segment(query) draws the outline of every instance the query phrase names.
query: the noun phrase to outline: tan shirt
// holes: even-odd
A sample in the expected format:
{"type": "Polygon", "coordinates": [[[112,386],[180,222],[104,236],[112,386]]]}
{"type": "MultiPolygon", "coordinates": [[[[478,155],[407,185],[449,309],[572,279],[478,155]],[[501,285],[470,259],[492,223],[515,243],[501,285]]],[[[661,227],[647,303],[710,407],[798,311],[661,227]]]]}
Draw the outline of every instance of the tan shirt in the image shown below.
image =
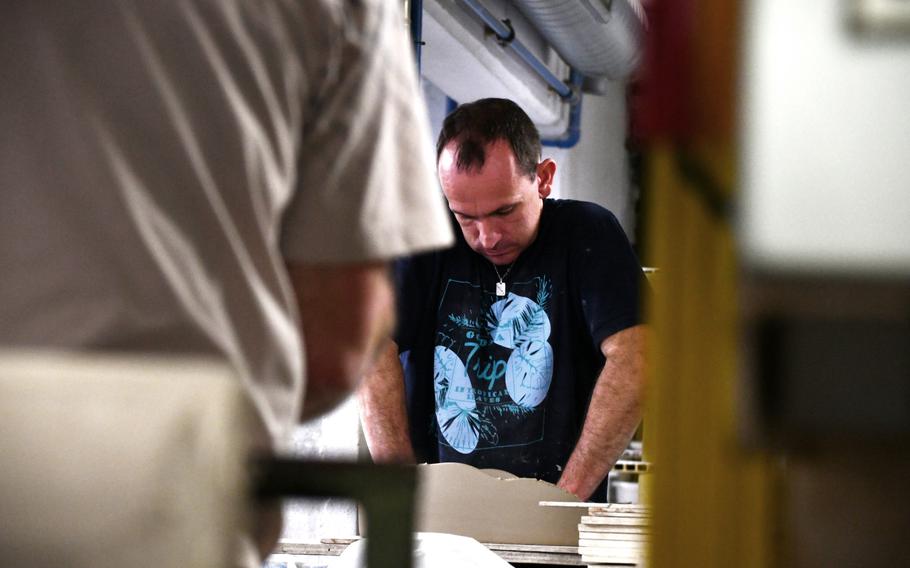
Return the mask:
{"type": "Polygon", "coordinates": [[[90,350],[209,354],[226,357],[239,374],[273,436],[284,437],[298,413],[305,371],[296,308],[284,261],[358,261],[386,258],[451,243],[452,234],[434,176],[432,150],[408,40],[394,1],[267,0],[155,1],[93,0],[89,2],[15,2],[4,8],[0,29],[0,346],[36,346],[90,350]]]}

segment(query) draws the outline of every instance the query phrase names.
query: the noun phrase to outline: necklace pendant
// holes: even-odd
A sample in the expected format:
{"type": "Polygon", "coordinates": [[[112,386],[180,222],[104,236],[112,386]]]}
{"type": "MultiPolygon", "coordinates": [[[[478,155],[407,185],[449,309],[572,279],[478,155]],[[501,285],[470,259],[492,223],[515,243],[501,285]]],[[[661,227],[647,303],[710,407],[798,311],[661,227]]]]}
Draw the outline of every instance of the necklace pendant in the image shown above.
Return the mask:
{"type": "Polygon", "coordinates": [[[506,294],[506,283],[501,281],[496,283],[496,287],[495,289],[497,298],[498,297],[504,297],[506,294]]]}

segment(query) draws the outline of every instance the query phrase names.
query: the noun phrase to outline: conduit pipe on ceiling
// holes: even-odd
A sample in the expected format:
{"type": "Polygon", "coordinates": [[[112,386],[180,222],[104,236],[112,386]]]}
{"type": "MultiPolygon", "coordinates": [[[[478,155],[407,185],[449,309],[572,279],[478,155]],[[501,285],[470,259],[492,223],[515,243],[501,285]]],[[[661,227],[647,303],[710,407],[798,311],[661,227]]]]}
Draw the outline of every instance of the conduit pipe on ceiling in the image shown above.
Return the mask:
{"type": "Polygon", "coordinates": [[[409,5],[409,11],[408,18],[410,25],[411,38],[413,43],[416,66],[419,75],[421,68],[421,49],[423,44],[422,37],[422,28],[423,0],[410,0],[409,5]]]}
{"type": "Polygon", "coordinates": [[[634,71],[641,57],[642,40],[646,24],[646,17],[640,0],[513,0],[518,9],[528,18],[556,51],[572,68],[593,79],[605,77],[614,80],[627,78],[634,71]]]}
{"type": "Polygon", "coordinates": [[[572,100],[569,115],[569,122],[566,130],[564,134],[557,138],[542,139],[540,143],[544,146],[562,148],[572,148],[580,141],[581,129],[580,131],[582,97],[580,89],[584,78],[581,73],[573,70],[570,76],[570,83],[572,86],[572,91],[578,94],[572,100]]]}
{"type": "Polygon", "coordinates": [[[515,34],[508,20],[500,21],[477,0],[462,0],[466,6],[472,10],[497,36],[501,44],[510,48],[527,64],[555,91],[564,99],[572,99],[575,95],[572,89],[550,71],[538,58],[533,55],[521,41],[515,38],[515,34]]]}

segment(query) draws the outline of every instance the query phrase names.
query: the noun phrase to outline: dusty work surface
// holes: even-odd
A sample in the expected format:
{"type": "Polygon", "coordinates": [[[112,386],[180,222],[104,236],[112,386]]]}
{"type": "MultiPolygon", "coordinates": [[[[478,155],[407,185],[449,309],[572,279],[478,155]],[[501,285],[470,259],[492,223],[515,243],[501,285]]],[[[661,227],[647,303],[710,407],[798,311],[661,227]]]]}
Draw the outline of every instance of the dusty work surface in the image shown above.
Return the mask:
{"type": "MultiPolygon", "coordinates": [[[[576,546],[531,545],[484,543],[482,544],[505,561],[526,564],[538,564],[576,566],[583,565],[576,546]]],[[[276,554],[296,556],[338,556],[353,542],[357,541],[360,537],[334,538],[324,539],[318,543],[308,543],[288,541],[281,541],[276,549],[276,554]]]]}

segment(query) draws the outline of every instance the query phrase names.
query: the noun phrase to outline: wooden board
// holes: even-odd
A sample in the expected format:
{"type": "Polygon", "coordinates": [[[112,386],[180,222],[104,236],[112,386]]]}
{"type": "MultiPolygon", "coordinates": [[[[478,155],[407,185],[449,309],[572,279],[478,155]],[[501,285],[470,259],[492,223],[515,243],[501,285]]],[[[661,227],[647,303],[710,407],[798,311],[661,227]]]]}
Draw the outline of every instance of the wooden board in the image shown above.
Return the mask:
{"type": "Polygon", "coordinates": [[[644,555],[643,551],[635,550],[631,550],[613,549],[609,550],[596,548],[587,548],[580,550],[582,562],[588,563],[593,562],[628,562],[637,563],[641,561],[644,555]]]}
{"type": "Polygon", "coordinates": [[[629,550],[641,552],[646,548],[647,543],[642,541],[625,541],[601,540],[579,539],[579,551],[598,549],[603,550],[629,550]]]}
{"type": "Polygon", "coordinates": [[[589,566],[594,565],[594,566],[603,565],[611,566],[618,565],[627,565],[634,566],[639,564],[640,560],[627,559],[605,558],[594,556],[582,556],[581,562],[589,566]]]}
{"type": "Polygon", "coordinates": [[[517,544],[503,543],[482,543],[488,548],[495,551],[504,550],[527,552],[552,553],[561,554],[577,554],[578,550],[577,546],[538,545],[517,544]]]}
{"type": "Polygon", "coordinates": [[[321,556],[338,556],[350,543],[339,544],[319,543],[287,542],[282,541],[277,544],[275,551],[276,553],[294,555],[321,556]]]}
{"type": "Polygon", "coordinates": [[[625,533],[638,534],[650,534],[652,529],[648,526],[621,526],[595,525],[579,524],[578,527],[579,531],[610,533],[621,534],[625,533]]]}
{"type": "Polygon", "coordinates": [[[594,525],[607,525],[630,526],[650,526],[650,519],[642,517],[623,517],[611,516],[607,517],[595,516],[581,516],[581,524],[594,525]]]}
{"type": "MultiPolygon", "coordinates": [[[[565,566],[584,566],[579,555],[577,546],[535,545],[491,543],[482,544],[507,562],[535,564],[545,564],[565,566]]],[[[323,538],[320,543],[313,543],[289,541],[280,541],[274,553],[296,556],[337,556],[350,544],[360,537],[336,538],[323,538]]]]}
{"type": "Polygon", "coordinates": [[[646,542],[650,539],[650,534],[640,533],[609,533],[599,532],[579,531],[579,540],[602,540],[623,541],[646,542]]]}
{"type": "Polygon", "coordinates": [[[630,510],[624,511],[619,511],[597,508],[589,508],[588,513],[589,516],[605,517],[634,517],[651,519],[652,517],[651,512],[643,511],[634,511],[630,510]]]}
{"type": "Polygon", "coordinates": [[[651,514],[651,508],[643,505],[625,504],[611,504],[595,502],[548,501],[540,501],[538,505],[548,507],[556,507],[585,508],[592,512],[615,513],[628,513],[651,514]]]}
{"type": "Polygon", "coordinates": [[[324,538],[320,540],[321,543],[326,544],[350,544],[360,539],[362,537],[356,536],[351,537],[342,537],[324,538]]]}
{"type": "Polygon", "coordinates": [[[593,564],[612,566],[619,564],[624,565],[637,565],[641,563],[643,559],[636,557],[629,557],[599,556],[594,555],[590,556],[581,556],[581,562],[588,565],[593,564]]]}

